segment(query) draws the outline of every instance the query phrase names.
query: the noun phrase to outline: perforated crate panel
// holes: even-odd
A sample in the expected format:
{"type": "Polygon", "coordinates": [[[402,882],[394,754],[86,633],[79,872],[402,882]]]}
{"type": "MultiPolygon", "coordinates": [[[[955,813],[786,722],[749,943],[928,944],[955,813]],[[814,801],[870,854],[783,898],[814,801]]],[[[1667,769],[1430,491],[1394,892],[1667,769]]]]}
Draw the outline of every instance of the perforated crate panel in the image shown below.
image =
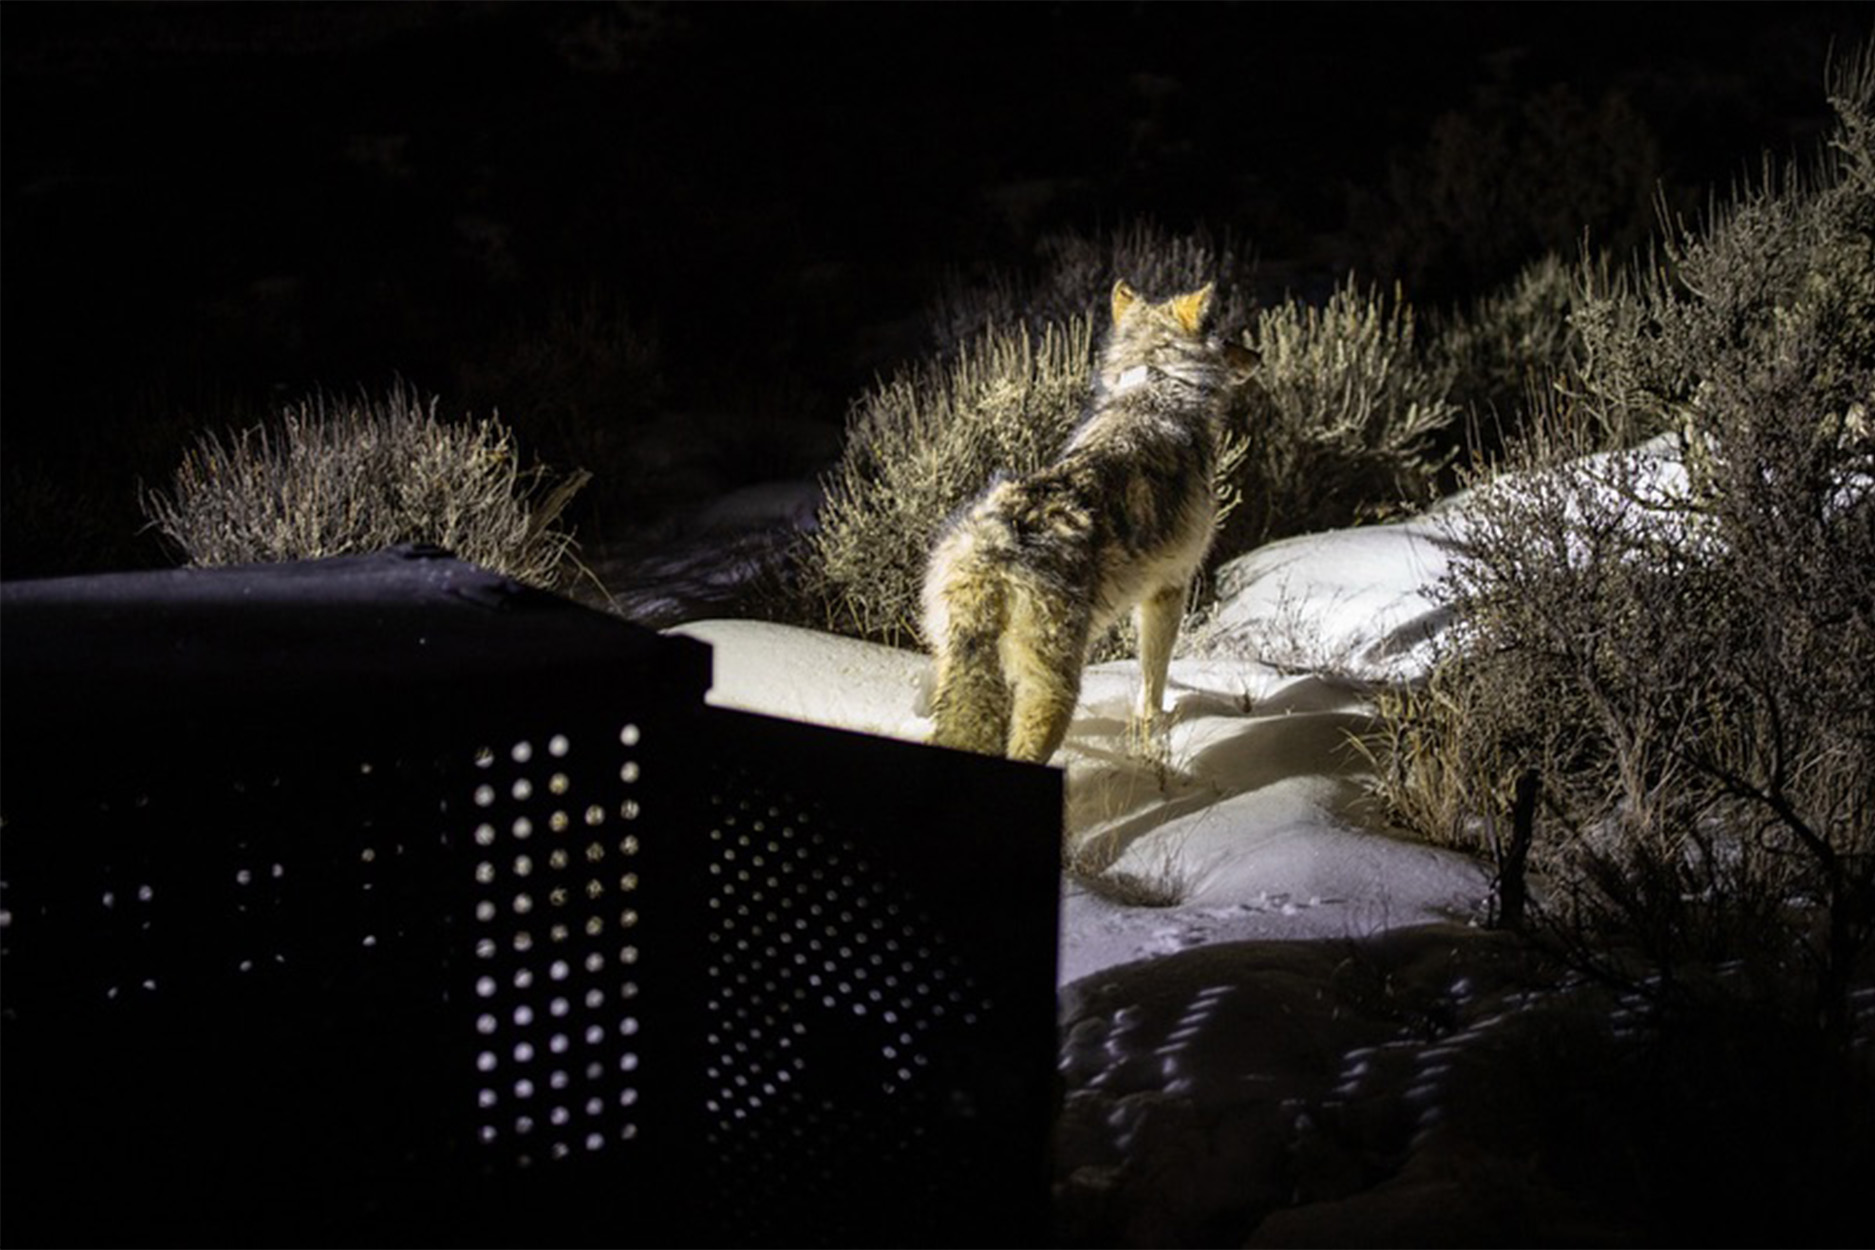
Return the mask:
{"type": "Polygon", "coordinates": [[[474,1043],[475,1136],[485,1171],[631,1153],[643,1137],[647,1078],[668,1089],[674,1075],[646,1063],[646,1045],[659,1054],[658,1035],[682,1026],[656,992],[680,965],[657,944],[670,940],[689,904],[686,892],[666,879],[673,860],[654,854],[656,839],[686,837],[689,830],[656,820],[654,792],[644,788],[643,729],[631,722],[598,731],[599,751],[581,751],[565,733],[521,739],[476,753],[470,859],[475,889],[468,928],[474,1043]]]}
{"type": "Polygon", "coordinates": [[[706,1129],[724,1233],[744,1244],[1039,1244],[1048,1237],[1046,1144],[1054,1110],[1053,1005],[1060,786],[1057,773],[734,713],[714,713],[711,736],[727,745],[709,797],[706,1129]]]}
{"type": "MultiPolygon", "coordinates": [[[[46,856],[19,847],[41,820],[31,807],[7,815],[5,947],[8,1075],[52,1072],[53,1081],[8,1082],[8,1166],[27,1173],[103,1171],[127,1177],[116,1204],[67,1214],[47,1207],[70,1188],[8,1189],[9,1216],[146,1240],[151,1229],[181,1230],[212,1244],[435,1235],[446,1229],[475,1241],[542,1202],[540,1185],[572,1185],[576,1172],[629,1195],[633,1171],[659,1173],[694,1133],[694,1114],[681,1095],[693,1060],[682,953],[664,939],[693,908],[683,887],[668,889],[657,843],[678,836],[650,789],[638,787],[646,730],[630,722],[524,736],[415,761],[371,758],[334,776],[310,770],[229,783],[212,809],[193,795],[145,789],[88,812],[62,812],[61,843],[83,853],[46,856]],[[186,856],[159,850],[180,836],[195,839],[186,856]]],[[[560,1238],[601,1238],[609,1215],[586,1206],[557,1217],[560,1238]]],[[[194,773],[190,790],[222,788],[212,775],[194,773]]]]}

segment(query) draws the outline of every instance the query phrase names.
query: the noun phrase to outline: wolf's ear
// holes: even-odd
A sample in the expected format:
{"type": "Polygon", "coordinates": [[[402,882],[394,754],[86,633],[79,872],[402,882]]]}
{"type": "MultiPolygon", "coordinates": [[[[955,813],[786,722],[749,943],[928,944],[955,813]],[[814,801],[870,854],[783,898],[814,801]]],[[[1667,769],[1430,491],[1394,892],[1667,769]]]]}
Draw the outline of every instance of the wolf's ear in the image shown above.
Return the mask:
{"type": "Polygon", "coordinates": [[[1214,283],[1208,283],[1198,290],[1175,298],[1171,301],[1171,309],[1180,326],[1188,333],[1197,333],[1211,305],[1214,288],[1214,283]]]}
{"type": "Polygon", "coordinates": [[[1116,282],[1112,294],[1112,319],[1117,323],[1125,311],[1139,299],[1139,294],[1123,279],[1116,282]]]}

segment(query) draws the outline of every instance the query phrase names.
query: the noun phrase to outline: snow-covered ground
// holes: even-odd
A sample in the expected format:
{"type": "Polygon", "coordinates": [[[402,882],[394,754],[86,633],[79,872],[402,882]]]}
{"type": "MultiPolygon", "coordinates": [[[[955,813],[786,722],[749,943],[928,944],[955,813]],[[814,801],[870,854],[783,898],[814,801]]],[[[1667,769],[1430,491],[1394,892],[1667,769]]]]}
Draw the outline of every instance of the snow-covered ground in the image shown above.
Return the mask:
{"type": "MultiPolygon", "coordinates": [[[[1489,888],[1477,861],[1393,836],[1363,813],[1362,759],[1349,742],[1369,724],[1373,683],[1409,679],[1427,664],[1439,614],[1426,592],[1445,567],[1447,523],[1434,516],[1401,524],[1317,535],[1274,544],[1223,567],[1220,606],[1172,664],[1168,685],[1169,731],[1152,753],[1129,745],[1126,728],[1139,672],[1131,659],[1090,665],[1068,741],[1054,763],[1066,769],[1065,853],[1078,870],[1064,886],[1060,978],[1064,987],[1117,965],[1222,941],[1360,937],[1405,925],[1475,918],[1489,888]]],[[[707,620],[675,628],[714,647],[713,703],[916,742],[928,737],[928,660],[924,655],[803,629],[744,620],[707,620]]]]}
{"type": "MultiPolygon", "coordinates": [[[[1760,1080],[1756,1054],[1659,1036],[1638,999],[1536,964],[1518,944],[1479,926],[1491,887],[1487,864],[1403,838],[1379,824],[1363,804],[1362,759],[1348,743],[1370,722],[1375,689],[1422,674],[1447,623],[1430,594],[1464,529],[1463,496],[1415,520],[1276,542],[1221,569],[1219,607],[1182,642],[1169,680],[1170,731],[1149,757],[1127,744],[1127,716],[1138,672],[1131,660],[1091,665],[1065,748],[1064,883],[1059,973],[1064,1107],[1056,1138],[1056,1205],[1063,1244],[1608,1244],[1657,1239],[1663,1226],[1694,1229],[1731,1182],[1723,1166],[1683,1165],[1670,1152],[1701,1149],[1703,1130],[1679,1102],[1653,1107],[1654,1082],[1629,1060],[1636,1036],[1726,1089],[1760,1080]]],[[[714,703],[919,742],[929,731],[926,657],[807,630],[741,620],[705,620],[676,627],[715,648],[714,703]]],[[[1752,1241],[1793,1228],[1752,1211],[1718,1223],[1752,1241]]],[[[1656,481],[1672,490],[1680,467],[1655,446],[1656,481]]],[[[1745,1133],[1776,1096],[1733,1117],[1729,1127],[1745,1133]]]]}

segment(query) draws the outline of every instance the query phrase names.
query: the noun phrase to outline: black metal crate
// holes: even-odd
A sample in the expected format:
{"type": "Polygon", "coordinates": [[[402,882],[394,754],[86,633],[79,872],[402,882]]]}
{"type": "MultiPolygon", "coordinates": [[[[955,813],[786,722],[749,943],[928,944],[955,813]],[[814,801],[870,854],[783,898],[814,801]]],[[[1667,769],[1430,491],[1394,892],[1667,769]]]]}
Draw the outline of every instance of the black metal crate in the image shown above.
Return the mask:
{"type": "Polygon", "coordinates": [[[618,1244],[1027,1240],[1045,1232],[1045,1146],[1052,1067],[1056,774],[702,707],[708,651],[538,594],[431,552],[219,572],[183,571],[0,586],[4,775],[0,779],[0,1116],[0,1217],[12,1242],[618,1244]],[[112,1179],[75,1203],[72,1175],[112,1179]]]}

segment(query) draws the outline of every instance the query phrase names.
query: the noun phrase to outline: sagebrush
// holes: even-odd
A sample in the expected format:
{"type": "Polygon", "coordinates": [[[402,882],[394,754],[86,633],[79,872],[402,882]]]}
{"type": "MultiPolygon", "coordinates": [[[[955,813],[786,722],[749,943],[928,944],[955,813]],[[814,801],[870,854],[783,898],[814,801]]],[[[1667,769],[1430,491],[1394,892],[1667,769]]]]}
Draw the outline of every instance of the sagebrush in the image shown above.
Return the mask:
{"type": "Polygon", "coordinates": [[[535,316],[518,316],[479,351],[465,354],[454,371],[455,391],[471,408],[512,413],[510,434],[551,463],[584,465],[602,473],[581,495],[581,510],[612,524],[644,514],[664,503],[659,475],[644,466],[634,447],[666,399],[663,351],[657,326],[627,306],[622,297],[594,286],[556,298],[535,316]]]}
{"type": "MultiPolygon", "coordinates": [[[[918,590],[932,541],[948,518],[1000,474],[1025,475],[1051,460],[1081,417],[1089,394],[1095,330],[1090,314],[1079,312],[1034,330],[1026,320],[989,328],[958,350],[902,371],[861,398],[850,415],[842,457],[827,478],[819,528],[805,544],[801,577],[808,619],[842,633],[902,645],[916,643],[918,590]]],[[[1208,566],[1276,538],[1388,515],[1429,501],[1444,454],[1436,437],[1454,424],[1459,410],[1444,398],[1445,381],[1415,340],[1411,309],[1399,295],[1363,289],[1351,278],[1319,309],[1290,302],[1256,313],[1236,337],[1261,357],[1248,382],[1229,398],[1215,487],[1220,501],[1220,528],[1208,566]]]]}
{"type": "Polygon", "coordinates": [[[1343,526],[1429,503],[1444,456],[1437,439],[1455,423],[1459,410],[1445,397],[1449,383],[1429,364],[1415,336],[1414,313],[1400,291],[1365,289],[1351,276],[1319,307],[1289,301],[1258,312],[1246,341],[1261,357],[1252,386],[1246,387],[1235,423],[1246,443],[1232,484],[1243,498],[1220,532],[1216,553],[1221,560],[1281,537],[1343,526]]]}
{"type": "Polygon", "coordinates": [[[402,543],[428,543],[447,548],[461,559],[540,587],[561,588],[577,574],[573,535],[555,525],[566,505],[587,479],[583,470],[556,481],[539,468],[524,468],[509,430],[495,417],[451,422],[438,418],[436,398],[425,403],[410,389],[396,386],[386,396],[345,401],[319,395],[281,409],[276,419],[227,435],[204,433],[184,455],[169,489],[144,493],[145,516],[195,565],[222,565],[307,559],[374,551],[402,543]]]}
{"type": "Polygon", "coordinates": [[[1255,261],[1248,248],[1231,233],[1218,234],[1202,227],[1177,234],[1150,220],[1139,220],[1114,230],[1091,235],[1072,232],[1050,234],[1038,242],[1033,272],[997,268],[969,279],[955,273],[944,282],[928,314],[934,345],[940,353],[953,353],[995,327],[1026,326],[1035,334],[1104,306],[1115,279],[1124,278],[1146,292],[1190,291],[1210,281],[1219,291],[1213,322],[1222,333],[1233,334],[1248,324],[1253,308],[1255,261]]]}
{"type": "Polygon", "coordinates": [[[1381,790],[1398,816],[1440,836],[1489,840],[1519,776],[1540,785],[1532,861],[1546,881],[1541,913],[1549,931],[1585,951],[1612,938],[1642,951],[1673,990],[1676,970],[1743,957],[1778,959],[1786,985],[1832,1030],[1847,1028],[1847,989],[1875,947],[1875,493],[1875,112],[1875,48],[1837,74],[1832,97],[1840,122],[1829,157],[1809,172],[1772,169],[1693,228],[1675,223],[1656,254],[1616,279],[1586,273],[1573,326],[1581,338],[1580,368],[1533,411],[1514,475],[1481,486],[1464,508],[1460,554],[1442,594],[1461,622],[1452,653],[1427,687],[1383,706],[1381,790]]]}
{"type": "Polygon", "coordinates": [[[1084,313],[1034,334],[1025,326],[988,329],[949,361],[933,361],[902,371],[861,398],[850,415],[842,457],[823,483],[825,496],[817,528],[808,540],[801,577],[803,593],[827,626],[841,633],[904,646],[916,643],[920,585],[932,544],[942,524],[999,472],[1020,475],[1042,467],[1063,444],[1078,418],[1091,384],[1093,321],[1084,313]]]}
{"type": "Polygon", "coordinates": [[[1653,130],[1623,90],[1611,87],[1591,97],[1567,83],[1525,86],[1498,80],[1479,89],[1471,101],[1436,118],[1422,146],[1392,157],[1385,182],[1376,190],[1357,189],[1350,197],[1350,223],[1373,274],[1404,283],[1423,298],[1447,301],[1499,286],[1536,256],[1573,253],[1587,232],[1606,248],[1623,255],[1646,240],[1652,221],[1651,202],[1666,172],[1653,130]]]}

